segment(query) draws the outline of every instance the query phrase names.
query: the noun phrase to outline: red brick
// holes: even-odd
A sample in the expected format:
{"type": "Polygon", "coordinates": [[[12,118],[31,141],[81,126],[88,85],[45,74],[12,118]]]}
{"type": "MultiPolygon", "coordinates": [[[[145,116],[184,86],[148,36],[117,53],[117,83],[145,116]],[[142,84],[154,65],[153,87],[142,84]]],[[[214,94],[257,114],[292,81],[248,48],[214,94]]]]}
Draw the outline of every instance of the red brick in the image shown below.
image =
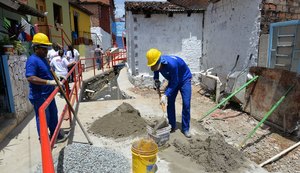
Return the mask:
{"type": "Polygon", "coordinates": [[[272,4],[269,4],[268,7],[269,10],[275,11],[276,9],[276,5],[272,4]]]}
{"type": "Polygon", "coordinates": [[[279,14],[278,12],[278,17],[281,19],[285,19],[286,15],[284,12],[280,12],[279,14]]]}
{"type": "Polygon", "coordinates": [[[293,14],[292,17],[292,19],[296,19],[294,20],[299,19],[298,16],[298,14],[293,14]]]}

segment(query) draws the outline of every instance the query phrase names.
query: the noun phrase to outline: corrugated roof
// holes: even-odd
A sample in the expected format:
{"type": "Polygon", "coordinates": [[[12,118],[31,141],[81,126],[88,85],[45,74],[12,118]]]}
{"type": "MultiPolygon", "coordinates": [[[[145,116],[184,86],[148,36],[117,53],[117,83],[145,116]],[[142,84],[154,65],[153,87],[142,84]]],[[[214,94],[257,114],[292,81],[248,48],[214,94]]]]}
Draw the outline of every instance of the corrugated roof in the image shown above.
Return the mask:
{"type": "Polygon", "coordinates": [[[140,1],[136,2],[131,2],[127,1],[126,3],[125,1],[125,8],[127,11],[142,12],[149,12],[153,13],[158,12],[180,12],[191,11],[186,8],[169,2],[156,2],[158,1],[152,2],[144,2],[140,1]]]}
{"type": "Polygon", "coordinates": [[[209,0],[166,0],[169,1],[171,3],[176,4],[180,6],[181,6],[185,7],[189,9],[200,10],[205,10],[207,7],[209,3],[209,0]]]}

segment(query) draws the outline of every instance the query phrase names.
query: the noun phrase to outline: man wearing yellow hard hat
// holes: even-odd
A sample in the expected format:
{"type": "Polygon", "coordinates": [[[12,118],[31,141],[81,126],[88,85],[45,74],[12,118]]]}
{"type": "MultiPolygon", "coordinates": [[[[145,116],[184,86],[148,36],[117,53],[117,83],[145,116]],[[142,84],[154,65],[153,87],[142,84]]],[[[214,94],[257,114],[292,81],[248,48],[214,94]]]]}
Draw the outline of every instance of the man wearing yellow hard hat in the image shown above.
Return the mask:
{"type": "Polygon", "coordinates": [[[161,103],[167,104],[167,111],[169,122],[172,127],[172,131],[176,131],[176,124],[175,101],[179,90],[182,97],[183,104],[182,113],[182,132],[187,138],[191,138],[190,127],[190,113],[191,91],[191,81],[192,75],[187,65],[184,60],[177,56],[166,55],[162,55],[162,54],[158,49],[152,48],[147,51],[146,56],[148,61],[147,65],[154,71],[154,76],[155,86],[160,87],[159,74],[160,72],[164,78],[168,80],[168,85],[165,91],[163,96],[161,98],[161,103]]]}
{"type": "MultiPolygon", "coordinates": [[[[30,90],[29,93],[29,101],[33,104],[36,115],[36,121],[38,134],[40,137],[40,127],[38,110],[39,108],[53,91],[55,87],[56,83],[50,71],[50,67],[47,58],[47,52],[51,47],[52,43],[50,43],[48,37],[42,33],[38,33],[33,36],[32,45],[34,53],[27,59],[26,66],[26,72],[25,74],[28,81],[30,90]]],[[[58,122],[57,109],[56,104],[54,98],[46,110],[46,116],[47,124],[49,128],[50,132],[50,137],[53,135],[58,122]]],[[[59,133],[58,138],[63,138],[59,133]]]]}

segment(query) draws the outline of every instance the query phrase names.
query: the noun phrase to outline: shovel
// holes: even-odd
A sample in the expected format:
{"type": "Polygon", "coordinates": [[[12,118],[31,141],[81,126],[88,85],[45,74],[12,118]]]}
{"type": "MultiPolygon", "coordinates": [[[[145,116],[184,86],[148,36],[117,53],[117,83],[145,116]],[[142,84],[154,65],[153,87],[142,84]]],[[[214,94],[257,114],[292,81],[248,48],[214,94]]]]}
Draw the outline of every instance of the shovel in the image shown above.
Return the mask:
{"type": "MultiPolygon", "coordinates": [[[[158,121],[154,127],[153,126],[153,131],[155,135],[157,133],[155,132],[159,129],[160,129],[164,127],[166,127],[170,124],[169,123],[167,116],[166,105],[163,103],[161,103],[161,105],[163,112],[163,117],[159,120],[158,121]]],[[[159,99],[161,99],[161,93],[159,88],[157,89],[158,91],[159,99]]]]}

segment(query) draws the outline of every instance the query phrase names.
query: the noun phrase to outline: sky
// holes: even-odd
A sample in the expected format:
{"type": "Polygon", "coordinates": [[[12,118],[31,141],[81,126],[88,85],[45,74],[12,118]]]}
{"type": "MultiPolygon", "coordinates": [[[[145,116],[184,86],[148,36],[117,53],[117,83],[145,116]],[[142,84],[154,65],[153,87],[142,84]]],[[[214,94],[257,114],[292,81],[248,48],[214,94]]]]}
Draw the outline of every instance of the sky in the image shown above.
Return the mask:
{"type": "Polygon", "coordinates": [[[115,8],[116,6],[115,14],[116,12],[116,17],[123,17],[121,16],[125,15],[124,2],[127,1],[167,1],[165,0],[117,0],[113,1],[115,2],[115,8]]]}

